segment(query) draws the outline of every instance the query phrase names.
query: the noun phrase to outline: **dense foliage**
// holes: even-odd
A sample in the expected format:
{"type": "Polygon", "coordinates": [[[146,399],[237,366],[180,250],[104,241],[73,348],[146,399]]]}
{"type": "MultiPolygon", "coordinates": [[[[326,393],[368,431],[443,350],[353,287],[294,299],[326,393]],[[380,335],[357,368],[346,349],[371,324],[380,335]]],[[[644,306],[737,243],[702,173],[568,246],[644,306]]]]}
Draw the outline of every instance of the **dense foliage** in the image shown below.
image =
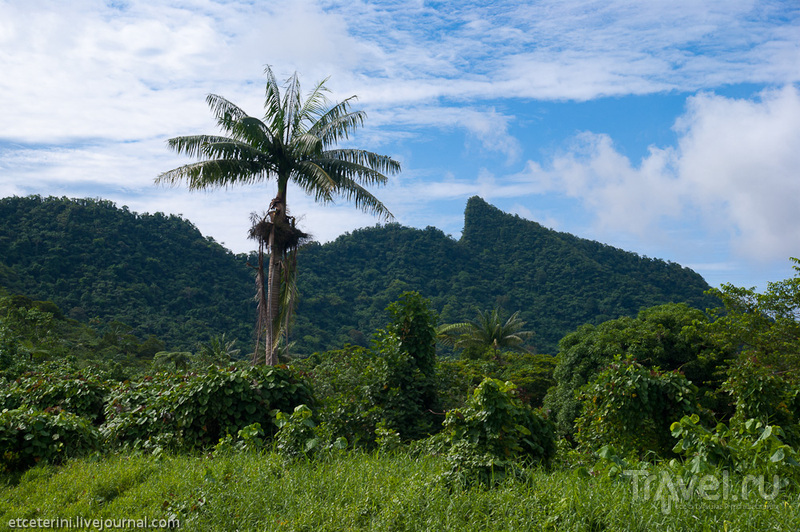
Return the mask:
{"type": "Polygon", "coordinates": [[[486,485],[492,485],[518,472],[520,464],[547,463],[553,458],[556,449],[554,428],[551,422],[512,395],[515,389],[513,384],[486,378],[473,392],[464,407],[449,411],[443,426],[449,446],[447,457],[453,465],[445,478],[448,482],[468,485],[475,482],[486,485]]]}
{"type": "Polygon", "coordinates": [[[407,292],[388,307],[390,320],[386,327],[377,331],[371,349],[350,346],[346,349],[317,354],[298,362],[298,367],[307,371],[322,404],[321,415],[332,434],[369,447],[374,443],[376,426],[380,423],[387,428],[398,432],[404,440],[417,439],[437,431],[441,422],[433,411],[438,408],[435,348],[435,328],[437,316],[429,307],[429,303],[416,292],[407,292]]]}
{"type": "Polygon", "coordinates": [[[574,432],[574,421],[580,413],[581,405],[577,392],[589,383],[619,355],[629,356],[646,367],[657,366],[666,371],[680,369],[693,384],[699,388],[699,399],[705,407],[715,409],[722,415],[727,411],[726,402],[719,399],[718,389],[724,379],[725,362],[733,356],[731,351],[701,330],[708,318],[705,314],[684,304],[667,304],[642,310],[636,318],[624,317],[597,325],[586,324],[561,339],[554,376],[557,385],[549,391],[544,403],[557,425],[560,434],[571,437],[574,432]]]}
{"type": "Polygon", "coordinates": [[[291,412],[298,404],[312,404],[312,395],[307,385],[288,369],[259,366],[244,369],[211,367],[199,374],[161,374],[135,382],[123,382],[113,390],[105,406],[106,422],[101,429],[109,444],[150,450],[169,449],[185,450],[211,447],[227,434],[237,433],[243,427],[258,423],[272,434],[274,414],[278,411],[291,412]]]}
{"type": "Polygon", "coordinates": [[[94,373],[100,372],[112,378],[123,379],[134,375],[148,367],[153,356],[165,347],[162,341],[152,335],[143,340],[132,334],[131,328],[119,322],[106,323],[94,319],[90,325],[66,317],[58,306],[50,301],[35,301],[20,295],[9,296],[0,296],[0,375],[12,380],[42,364],[54,362],[56,366],[44,366],[41,370],[46,371],[48,379],[66,372],[86,369],[94,373]]]}
{"type": "Polygon", "coordinates": [[[623,360],[618,358],[592,380],[591,384],[583,389],[579,397],[582,404],[582,411],[576,422],[576,439],[584,448],[597,449],[609,444],[624,454],[633,453],[645,458],[650,452],[664,457],[674,446],[670,427],[673,421],[686,416],[695,415],[702,409],[697,402],[697,389],[679,372],[663,372],[656,368],[645,367],[630,358],[623,360]]]}
{"type": "Polygon", "coordinates": [[[252,299],[252,277],[246,266],[246,257],[234,255],[210,238],[205,238],[189,221],[174,215],[133,213],[127,207],[117,208],[111,201],[96,199],[46,198],[32,196],[0,199],[0,284],[10,292],[53,301],[68,317],[87,322],[91,319],[127,324],[124,333],[143,338],[153,334],[172,347],[193,347],[195,343],[225,333],[248,345],[255,317],[252,299]]]}
{"type": "Polygon", "coordinates": [[[0,389],[0,410],[26,407],[42,410],[54,410],[65,411],[84,418],[97,426],[104,422],[103,411],[105,399],[111,388],[108,382],[100,375],[90,370],[76,371],[67,364],[47,363],[31,372],[27,372],[0,389]]]}
{"type": "Polygon", "coordinates": [[[59,409],[40,410],[29,407],[22,407],[11,410],[3,410],[0,414],[0,473],[27,469],[40,462],[59,463],[68,458],[77,456],[100,448],[100,436],[98,430],[87,419],[59,409]]]}
{"type": "Polygon", "coordinates": [[[294,335],[300,349],[323,350],[346,342],[366,346],[371,331],[381,326],[381,310],[406,290],[416,290],[431,301],[443,324],[472,320],[476,312],[499,307],[511,312],[520,311],[519,317],[535,335],[532,344],[538,352],[554,353],[560,338],[583,323],[597,324],[623,316],[634,316],[643,308],[669,302],[683,302],[700,309],[716,304],[702,292],[709,287],[699,275],[678,265],[644,257],[592,241],[547,229],[536,223],[504,213],[474,196],[466,205],[464,230],[458,242],[431,226],[423,231],[394,225],[357,230],[323,246],[311,244],[302,250],[297,260],[304,274],[298,278],[300,298],[294,335]]]}

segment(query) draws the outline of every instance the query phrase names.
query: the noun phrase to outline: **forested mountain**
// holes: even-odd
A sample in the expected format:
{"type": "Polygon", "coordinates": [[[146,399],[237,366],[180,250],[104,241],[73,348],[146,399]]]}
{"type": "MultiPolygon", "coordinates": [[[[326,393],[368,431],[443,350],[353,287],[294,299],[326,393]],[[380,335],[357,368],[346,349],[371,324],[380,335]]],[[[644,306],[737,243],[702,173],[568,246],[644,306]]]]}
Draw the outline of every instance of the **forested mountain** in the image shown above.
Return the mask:
{"type": "Polygon", "coordinates": [[[500,306],[509,313],[517,310],[535,335],[533,342],[538,352],[555,353],[558,340],[583,323],[598,323],[625,315],[633,316],[642,308],[669,302],[684,302],[702,309],[717,304],[702,293],[709,288],[700,275],[677,264],[644,257],[603,244],[545,228],[539,224],[501,211],[475,196],[467,202],[463,234],[458,242],[432,226],[422,231],[394,224],[357,230],[325,245],[311,244],[301,251],[298,261],[300,299],[293,337],[301,350],[319,350],[346,342],[362,344],[386,320],[382,310],[405,290],[416,290],[432,301],[444,324],[472,319],[478,311],[500,306]]]}
{"type": "Polygon", "coordinates": [[[252,277],[245,265],[247,257],[234,255],[209,238],[205,238],[189,221],[173,215],[133,213],[127,207],[117,208],[110,200],[47,198],[32,196],[0,199],[0,284],[9,292],[55,302],[68,317],[84,321],[94,318],[128,324],[139,338],[156,335],[170,348],[193,348],[196,343],[222,333],[249,343],[253,322],[252,277]]]}
{"type": "MultiPolygon", "coordinates": [[[[555,353],[557,340],[583,323],[597,323],[624,315],[635,315],[641,308],[668,302],[685,302],[700,308],[715,305],[702,292],[709,287],[699,275],[679,265],[648,258],[550,229],[501,211],[474,197],[467,203],[463,236],[458,242],[432,226],[422,231],[394,224],[357,230],[325,245],[313,243],[300,250],[298,261],[299,300],[292,337],[295,355],[336,348],[346,343],[366,345],[373,331],[386,323],[385,307],[406,290],[415,290],[431,300],[443,323],[461,322],[497,305],[509,312],[517,311],[535,333],[534,344],[538,352],[555,353]]],[[[128,323],[141,338],[154,333],[170,348],[188,347],[224,332],[240,341],[240,347],[248,350],[255,316],[253,273],[246,267],[247,257],[230,253],[183,218],[161,214],[137,214],[104,200],[31,197],[0,199],[0,284],[10,292],[55,302],[68,316],[85,321],[94,317],[128,323]]]]}

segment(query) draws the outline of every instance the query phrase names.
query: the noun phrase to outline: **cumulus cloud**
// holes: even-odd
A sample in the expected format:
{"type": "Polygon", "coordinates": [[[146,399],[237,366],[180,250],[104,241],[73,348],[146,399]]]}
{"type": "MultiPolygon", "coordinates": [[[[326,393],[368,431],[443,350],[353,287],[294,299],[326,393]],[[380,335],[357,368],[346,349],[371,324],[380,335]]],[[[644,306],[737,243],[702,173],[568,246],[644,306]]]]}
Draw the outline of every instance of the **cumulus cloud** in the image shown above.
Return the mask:
{"type": "Polygon", "coordinates": [[[579,199],[586,209],[594,213],[597,230],[626,232],[649,238],[661,236],[672,227],[685,223],[702,223],[721,239],[730,240],[737,255],[756,261],[783,259],[797,255],[800,244],[800,93],[793,85],[782,89],[763,91],[757,99],[738,99],[703,93],[688,99],[686,111],[674,125],[680,137],[677,147],[652,148],[637,166],[615,148],[610,137],[586,132],[578,135],[571,146],[544,165],[531,161],[524,172],[507,180],[503,186],[494,188],[494,195],[511,195],[526,187],[529,194],[555,192],[579,199]]]}
{"type": "Polygon", "coordinates": [[[734,100],[703,93],[689,100],[688,113],[676,124],[682,136],[679,147],[680,157],[677,168],[681,180],[693,195],[693,203],[713,213],[707,220],[711,223],[720,223],[728,226],[740,254],[768,259],[796,255],[800,249],[800,95],[795,87],[788,86],[783,89],[763,92],[759,100],[734,100]]]}

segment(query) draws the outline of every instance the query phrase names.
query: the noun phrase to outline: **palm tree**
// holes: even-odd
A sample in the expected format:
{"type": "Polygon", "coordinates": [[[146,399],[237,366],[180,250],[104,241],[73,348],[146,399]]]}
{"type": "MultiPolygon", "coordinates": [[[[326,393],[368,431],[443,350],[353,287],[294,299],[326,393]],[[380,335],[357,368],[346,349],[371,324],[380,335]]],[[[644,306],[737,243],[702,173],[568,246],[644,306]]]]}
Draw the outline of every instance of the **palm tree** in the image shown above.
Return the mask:
{"type": "Polygon", "coordinates": [[[174,352],[162,351],[155,354],[153,358],[153,366],[162,366],[172,364],[174,365],[176,371],[181,370],[186,370],[191,362],[193,356],[191,352],[174,352]]]}
{"type": "Polygon", "coordinates": [[[198,356],[206,363],[211,363],[223,365],[229,365],[241,351],[235,347],[236,339],[230,340],[226,340],[226,334],[222,332],[222,335],[211,338],[208,342],[198,344],[198,356]]]}
{"type": "Polygon", "coordinates": [[[272,201],[260,227],[251,229],[251,235],[262,243],[257,274],[259,313],[254,362],[258,360],[259,343],[262,331],[266,334],[264,359],[267,364],[276,364],[274,353],[280,329],[282,273],[287,257],[305,235],[295,227],[295,220],[287,212],[287,187],[292,182],[320,203],[330,203],[338,196],[354,202],[356,207],[388,220],[393,218],[387,208],[363,187],[384,184],[388,176],[400,171],[400,164],[389,157],[358,149],[335,149],[336,144],[362,125],[366,116],[363,111],[351,111],[352,97],[328,107],[326,80],[320,81],[303,101],[297,72],[287,80],[282,94],[271,68],[264,70],[267,78],[264,119],[248,116],[243,110],[221,96],[210,94],[206,100],[220,127],[227,136],[201,135],[170,138],[167,146],[179,153],[199,160],[161,174],[155,182],[173,184],[185,180],[191,190],[261,182],[275,179],[278,193],[272,201]],[[268,279],[264,280],[263,247],[269,250],[268,279]]]}
{"type": "Polygon", "coordinates": [[[469,349],[478,349],[483,353],[490,349],[494,350],[494,357],[498,358],[498,350],[502,349],[526,352],[527,350],[523,345],[526,340],[533,336],[534,332],[522,330],[526,322],[519,319],[519,310],[503,322],[499,308],[483,312],[479,311],[475,319],[471,321],[441,326],[437,331],[438,341],[458,348],[469,349]]]}

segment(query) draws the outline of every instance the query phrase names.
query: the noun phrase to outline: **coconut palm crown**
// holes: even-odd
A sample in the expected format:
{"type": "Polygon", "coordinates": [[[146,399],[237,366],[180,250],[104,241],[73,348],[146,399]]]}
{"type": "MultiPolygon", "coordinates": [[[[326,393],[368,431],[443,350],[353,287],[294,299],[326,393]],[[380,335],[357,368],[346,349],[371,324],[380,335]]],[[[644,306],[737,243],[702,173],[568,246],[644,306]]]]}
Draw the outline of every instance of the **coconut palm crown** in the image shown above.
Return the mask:
{"type": "MultiPolygon", "coordinates": [[[[326,97],[326,79],[318,83],[303,101],[297,73],[285,82],[283,95],[271,68],[264,70],[267,78],[264,118],[252,117],[223,97],[213,94],[208,95],[206,100],[224,136],[198,135],[176,137],[168,140],[169,149],[198,160],[160,174],[155,182],[174,185],[184,181],[192,190],[251,184],[274,180],[277,186],[277,193],[259,227],[251,229],[251,235],[267,246],[269,253],[269,273],[267,283],[263,280],[263,261],[257,269],[259,313],[256,338],[265,333],[265,362],[273,365],[276,361],[273,352],[277,343],[280,311],[282,270],[287,255],[305,235],[295,227],[294,220],[287,212],[287,189],[290,182],[321,203],[331,203],[338,197],[354,203],[357,208],[386,220],[394,218],[388,209],[364,187],[385,184],[389,175],[398,173],[401,165],[390,157],[359,149],[337,149],[336,145],[364,123],[365,112],[351,110],[352,97],[331,106],[326,97]]],[[[257,340],[255,358],[259,349],[257,340]]]]}
{"type": "Polygon", "coordinates": [[[495,359],[498,355],[498,350],[502,349],[525,352],[524,342],[533,336],[534,332],[522,330],[526,322],[519,319],[519,312],[514,312],[504,323],[499,309],[495,308],[493,311],[478,312],[475,319],[465,322],[441,326],[437,331],[437,335],[440,342],[459,348],[476,348],[482,351],[493,350],[495,359]]]}

